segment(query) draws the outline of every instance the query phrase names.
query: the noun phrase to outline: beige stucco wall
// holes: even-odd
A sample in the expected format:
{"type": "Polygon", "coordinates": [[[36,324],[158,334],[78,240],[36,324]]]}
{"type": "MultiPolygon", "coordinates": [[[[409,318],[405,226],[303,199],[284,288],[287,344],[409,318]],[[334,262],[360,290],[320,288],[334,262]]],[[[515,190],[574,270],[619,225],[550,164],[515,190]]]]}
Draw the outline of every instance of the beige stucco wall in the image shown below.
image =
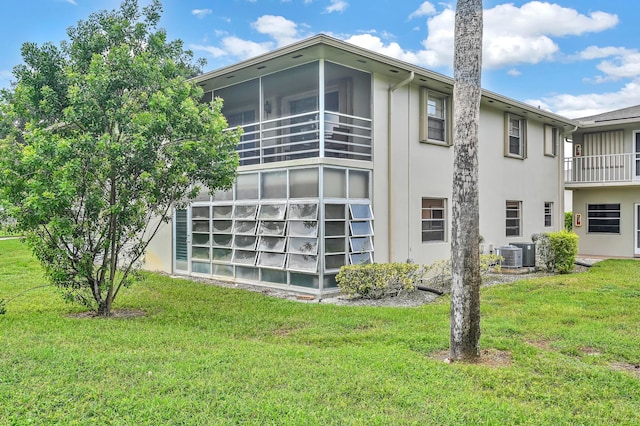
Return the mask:
{"type": "Polygon", "coordinates": [[[634,257],[635,233],[634,203],[640,203],[640,190],[636,187],[618,188],[603,187],[599,188],[573,190],[573,214],[582,214],[582,227],[574,226],[574,230],[579,237],[579,255],[595,255],[621,257],[634,257]],[[620,229],[620,234],[587,233],[587,204],[596,204],[598,203],[620,203],[621,214],[620,229]]]}
{"type": "MultiPolygon", "coordinates": [[[[392,94],[391,169],[390,182],[388,172],[388,88],[393,82],[374,76],[374,117],[375,123],[374,170],[375,262],[412,260],[419,263],[428,263],[450,257],[450,236],[445,242],[425,243],[421,242],[421,197],[447,198],[447,225],[450,231],[453,156],[454,148],[419,142],[419,112],[420,86],[413,84],[399,88],[392,94]],[[389,223],[387,216],[389,197],[391,197],[391,238],[388,233],[389,223]]],[[[544,156],[544,125],[529,117],[527,125],[527,158],[523,160],[504,157],[504,111],[483,104],[481,111],[479,163],[480,197],[480,232],[485,240],[485,250],[492,244],[496,247],[513,242],[530,242],[530,234],[557,230],[562,228],[563,192],[559,174],[561,154],[557,157],[544,156]],[[505,233],[505,204],[507,200],[523,201],[521,236],[506,238],[505,233]],[[554,202],[553,227],[544,227],[544,205],[546,201],[554,202]]]]}
{"type": "MultiPolygon", "coordinates": [[[[147,270],[163,272],[168,273],[172,272],[173,257],[172,253],[173,249],[173,245],[172,241],[173,237],[173,227],[171,223],[162,223],[156,234],[148,246],[144,257],[143,268],[147,270]]],[[[154,229],[158,222],[158,219],[154,219],[151,224],[150,229],[154,229]]]]}

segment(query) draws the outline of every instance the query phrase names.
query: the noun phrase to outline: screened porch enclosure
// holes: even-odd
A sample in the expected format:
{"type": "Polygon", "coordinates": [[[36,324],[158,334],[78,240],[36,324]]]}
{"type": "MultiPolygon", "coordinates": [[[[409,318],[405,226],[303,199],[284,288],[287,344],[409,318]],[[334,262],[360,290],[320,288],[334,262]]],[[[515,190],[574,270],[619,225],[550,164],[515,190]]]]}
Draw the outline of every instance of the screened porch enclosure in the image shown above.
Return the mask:
{"type": "Polygon", "coordinates": [[[209,92],[204,100],[219,97],[224,100],[223,112],[230,128],[242,127],[244,133],[237,149],[239,153],[241,166],[317,157],[328,157],[372,161],[371,90],[371,74],[322,60],[302,65],[209,92]]]}
{"type": "Polygon", "coordinates": [[[301,167],[240,173],[232,190],[213,194],[203,193],[188,209],[176,210],[174,217],[174,268],[176,273],[209,276],[268,285],[302,287],[314,289],[321,293],[336,287],[335,276],[343,265],[369,263],[373,262],[374,242],[373,214],[370,200],[371,170],[326,166],[301,167]]]}

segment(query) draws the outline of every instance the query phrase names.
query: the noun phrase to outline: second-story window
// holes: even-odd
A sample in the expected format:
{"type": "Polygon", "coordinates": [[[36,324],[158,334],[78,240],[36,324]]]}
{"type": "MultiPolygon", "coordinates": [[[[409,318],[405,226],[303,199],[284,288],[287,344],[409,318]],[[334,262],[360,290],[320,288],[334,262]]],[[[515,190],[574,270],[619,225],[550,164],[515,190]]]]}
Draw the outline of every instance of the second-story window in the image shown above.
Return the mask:
{"type": "Polygon", "coordinates": [[[505,125],[506,129],[505,134],[505,156],[523,159],[526,158],[526,119],[510,114],[505,114],[505,125]]]}
{"type": "Polygon", "coordinates": [[[420,141],[444,145],[451,145],[451,140],[449,126],[450,121],[449,116],[450,107],[449,102],[450,97],[444,94],[428,90],[427,88],[421,88],[420,123],[420,141]]]}

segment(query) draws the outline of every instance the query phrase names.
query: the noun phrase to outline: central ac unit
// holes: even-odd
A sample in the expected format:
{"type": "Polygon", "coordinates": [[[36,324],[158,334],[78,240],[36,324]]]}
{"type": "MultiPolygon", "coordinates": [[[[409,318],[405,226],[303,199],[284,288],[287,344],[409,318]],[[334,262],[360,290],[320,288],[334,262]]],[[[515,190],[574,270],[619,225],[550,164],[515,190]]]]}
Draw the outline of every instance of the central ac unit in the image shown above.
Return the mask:
{"type": "Polygon", "coordinates": [[[514,246],[509,245],[499,247],[496,251],[498,255],[502,256],[501,266],[504,268],[514,268],[514,269],[522,267],[522,249],[514,246]]]}

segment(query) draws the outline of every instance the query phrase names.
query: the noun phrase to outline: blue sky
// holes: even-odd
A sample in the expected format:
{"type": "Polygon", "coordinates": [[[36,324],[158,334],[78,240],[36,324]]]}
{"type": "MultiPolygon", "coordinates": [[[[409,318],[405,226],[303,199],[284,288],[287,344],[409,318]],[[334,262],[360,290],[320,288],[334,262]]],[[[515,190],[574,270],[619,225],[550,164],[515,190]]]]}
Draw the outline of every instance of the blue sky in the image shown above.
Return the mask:
{"type": "MultiPolygon", "coordinates": [[[[483,88],[571,117],[580,117],[633,105],[640,104],[640,30],[637,24],[638,3],[630,0],[597,1],[593,0],[514,1],[484,0],[485,18],[483,88]]],[[[167,30],[170,39],[179,38],[200,57],[207,58],[206,72],[319,33],[325,33],[375,51],[451,76],[452,72],[454,1],[328,0],[163,0],[164,12],[161,26],[167,30]]],[[[66,38],[66,29],[96,10],[118,8],[120,0],[3,0],[0,20],[0,87],[8,87],[13,66],[21,62],[20,47],[23,42],[58,42],[66,38]]],[[[143,6],[149,0],[139,0],[143,6]]]]}

